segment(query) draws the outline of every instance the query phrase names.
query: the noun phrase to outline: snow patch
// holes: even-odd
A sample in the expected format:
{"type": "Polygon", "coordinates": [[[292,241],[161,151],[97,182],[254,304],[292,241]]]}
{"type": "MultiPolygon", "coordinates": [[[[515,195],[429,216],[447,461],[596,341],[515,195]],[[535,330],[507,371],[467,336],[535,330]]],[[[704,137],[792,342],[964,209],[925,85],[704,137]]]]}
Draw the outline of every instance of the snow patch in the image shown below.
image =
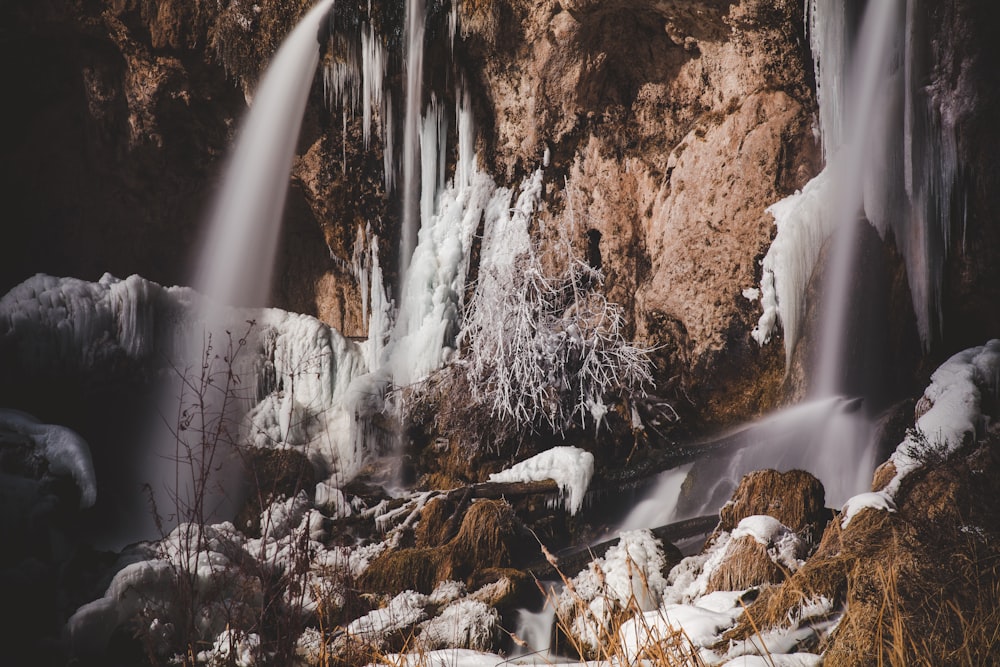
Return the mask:
{"type": "Polygon", "coordinates": [[[422,650],[431,651],[446,648],[463,648],[483,651],[490,648],[499,629],[500,620],[498,612],[481,601],[470,599],[461,599],[445,607],[439,616],[421,624],[417,643],[422,650]]]}
{"type": "Polygon", "coordinates": [[[850,499],[845,506],[842,524],[845,529],[854,513],[865,507],[890,511],[895,509],[894,498],[903,479],[930,458],[945,458],[976,439],[986,428],[987,418],[982,412],[982,395],[984,391],[996,397],[1000,388],[1000,340],[994,339],[983,345],[967,349],[952,356],[932,374],[929,386],[925,389],[922,400],[931,406],[917,421],[914,430],[908,433],[889,459],[895,468],[896,474],[882,490],[876,493],[865,493],[850,499]]]}
{"type": "Polygon", "coordinates": [[[892,497],[883,491],[878,492],[868,492],[857,495],[849,499],[842,509],[841,520],[841,528],[846,529],[855,515],[864,509],[871,509],[879,511],[896,512],[896,507],[892,497]]]}
{"type": "Polygon", "coordinates": [[[552,480],[556,482],[564,498],[566,510],[575,515],[582,507],[586,492],[594,472],[594,455],[577,447],[559,446],[543,452],[500,472],[491,474],[489,478],[489,482],[526,482],[552,480]]]}

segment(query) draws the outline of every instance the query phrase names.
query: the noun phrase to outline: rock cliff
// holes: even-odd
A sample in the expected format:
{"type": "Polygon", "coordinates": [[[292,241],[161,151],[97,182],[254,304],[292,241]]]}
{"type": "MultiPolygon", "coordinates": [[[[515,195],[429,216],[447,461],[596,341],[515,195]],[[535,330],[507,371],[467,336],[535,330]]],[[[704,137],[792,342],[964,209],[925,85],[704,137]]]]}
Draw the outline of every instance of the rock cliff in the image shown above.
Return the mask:
{"type": "MultiPolygon", "coordinates": [[[[578,0],[468,0],[457,5],[459,30],[453,48],[446,45],[447,6],[431,2],[427,65],[429,85],[447,98],[460,77],[472,91],[482,164],[501,184],[514,185],[548,155],[546,203],[538,229],[569,228],[578,252],[603,268],[607,297],[625,307],[630,335],[656,349],[658,392],[689,408],[694,423],[732,423],[767,411],[802,384],[796,372],[787,377],[777,344],[759,348],[748,336],[760,308],[741,293],[759,281],[759,262],[774,232],[767,206],[802,186],[821,168],[811,67],[800,2],[628,0],[593,2],[578,0]]],[[[0,43],[14,105],[3,139],[3,178],[11,237],[0,252],[0,288],[7,289],[36,271],[95,279],[106,270],[122,276],[136,272],[165,284],[184,282],[225,151],[267,60],[308,5],[307,1],[151,2],[142,0],[6,3],[0,43]]],[[[289,200],[273,304],[316,315],[349,336],[365,335],[360,286],[349,268],[359,228],[369,224],[382,239],[383,267],[393,267],[400,212],[383,187],[381,147],[364,148],[360,121],[329,105],[318,76],[305,122],[289,200]]],[[[966,195],[963,230],[954,230],[944,292],[945,335],[932,350],[937,357],[989,335],[996,237],[988,212],[994,208],[991,111],[1000,97],[989,81],[989,11],[958,1],[933,11],[930,64],[936,93],[955,132],[966,195]]],[[[400,42],[402,4],[376,4],[375,13],[386,40],[400,42]]],[[[339,3],[341,29],[354,19],[362,4],[339,3]]],[[[325,56],[337,58],[337,27],[332,20],[325,56]]],[[[391,86],[402,83],[398,64],[386,72],[391,86]]]]}

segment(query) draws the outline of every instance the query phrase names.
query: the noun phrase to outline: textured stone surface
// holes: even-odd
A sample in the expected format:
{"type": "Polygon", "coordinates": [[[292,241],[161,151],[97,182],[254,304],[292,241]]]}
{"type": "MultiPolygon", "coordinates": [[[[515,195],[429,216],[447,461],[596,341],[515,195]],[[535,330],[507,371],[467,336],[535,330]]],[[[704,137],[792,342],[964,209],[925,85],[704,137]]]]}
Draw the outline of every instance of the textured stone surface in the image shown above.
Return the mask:
{"type": "Polygon", "coordinates": [[[477,8],[466,46],[480,74],[476,83],[488,107],[483,129],[493,172],[515,181],[550,152],[548,221],[570,230],[581,257],[596,238],[608,296],[630,311],[634,334],[657,348],[658,380],[662,392],[683,387],[706,422],[731,422],[759,413],[780,400],[781,362],[770,350],[760,350],[748,339],[759,308],[740,294],[759,280],[757,263],[770,242],[774,224],[764,208],[803,185],[820,167],[812,128],[813,97],[807,84],[806,54],[801,50],[801,3],[632,2],[495,3],[504,29],[498,34],[477,8]]]}

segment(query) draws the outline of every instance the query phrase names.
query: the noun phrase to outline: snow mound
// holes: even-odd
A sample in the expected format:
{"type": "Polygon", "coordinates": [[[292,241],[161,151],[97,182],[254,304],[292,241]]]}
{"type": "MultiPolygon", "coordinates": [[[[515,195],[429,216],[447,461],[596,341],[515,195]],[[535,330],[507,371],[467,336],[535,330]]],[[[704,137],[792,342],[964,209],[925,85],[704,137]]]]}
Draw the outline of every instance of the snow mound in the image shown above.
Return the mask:
{"type": "Polygon", "coordinates": [[[952,356],[935,371],[920,403],[930,406],[917,420],[915,429],[907,434],[890,458],[897,473],[882,490],[876,493],[865,493],[850,499],[845,506],[842,524],[845,529],[852,516],[865,507],[893,511],[895,507],[894,498],[903,479],[929,459],[945,458],[974,441],[986,428],[987,417],[982,413],[982,395],[984,391],[995,397],[1000,387],[1000,340],[994,339],[983,345],[967,349],[952,356]]]}
{"type": "Polygon", "coordinates": [[[391,600],[387,606],[373,611],[353,621],[345,627],[345,633],[349,636],[374,645],[380,645],[384,637],[392,632],[411,628],[426,619],[427,615],[425,610],[429,603],[428,597],[412,590],[402,592],[391,600]]]}
{"type": "Polygon", "coordinates": [[[879,511],[896,512],[895,504],[891,496],[884,492],[866,492],[855,496],[849,499],[842,509],[841,520],[841,525],[845,530],[854,516],[864,509],[871,509],[879,511]]]}
{"type": "Polygon", "coordinates": [[[798,558],[805,550],[805,546],[796,533],[771,516],[763,515],[754,515],[742,519],[731,535],[731,540],[737,540],[743,537],[751,537],[759,544],[767,548],[768,554],[772,561],[786,569],[793,572],[800,568],[803,562],[798,558]]]}
{"type": "Polygon", "coordinates": [[[564,498],[566,509],[573,515],[581,509],[586,492],[594,472],[594,458],[592,453],[575,447],[562,446],[550,449],[519,463],[508,469],[490,475],[489,482],[527,482],[549,480],[555,481],[559,487],[564,498]]]}
{"type": "Polygon", "coordinates": [[[461,648],[485,651],[490,648],[499,629],[500,620],[498,612],[481,601],[465,598],[446,606],[439,616],[421,624],[418,644],[425,652],[447,648],[461,648]]]}
{"type": "Polygon", "coordinates": [[[656,610],[667,582],[662,575],[665,557],[660,544],[647,529],[621,533],[619,542],[608,550],[604,557],[594,559],[588,568],[576,576],[557,601],[557,613],[561,619],[569,621],[571,631],[583,644],[595,650],[608,635],[615,610],[633,606],[641,611],[656,610]]]}

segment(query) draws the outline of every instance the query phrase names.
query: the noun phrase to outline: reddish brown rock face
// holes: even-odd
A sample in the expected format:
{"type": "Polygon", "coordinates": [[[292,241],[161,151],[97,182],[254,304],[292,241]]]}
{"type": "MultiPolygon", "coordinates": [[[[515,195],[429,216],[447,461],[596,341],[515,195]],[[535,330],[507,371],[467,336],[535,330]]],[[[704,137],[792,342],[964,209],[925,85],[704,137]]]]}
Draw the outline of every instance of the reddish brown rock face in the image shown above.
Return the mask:
{"type": "Polygon", "coordinates": [[[597,244],[608,296],[631,312],[635,335],[660,349],[657,353],[661,387],[672,377],[697,395],[698,410],[707,421],[736,421],[764,411],[780,400],[781,360],[751,344],[749,333],[759,312],[740,292],[758,283],[758,261],[769,245],[774,221],[764,208],[805,184],[821,165],[812,129],[814,101],[808,85],[802,41],[800,3],[564,2],[502,4],[507,20],[503,34],[521,37],[505,49],[491,49],[489,40],[503,41],[491,31],[488,39],[471,28],[468,43],[485,97],[492,106],[492,124],[485,125],[494,172],[513,179],[539,164],[547,148],[550,153],[548,225],[574,226],[580,256],[597,244]]]}

